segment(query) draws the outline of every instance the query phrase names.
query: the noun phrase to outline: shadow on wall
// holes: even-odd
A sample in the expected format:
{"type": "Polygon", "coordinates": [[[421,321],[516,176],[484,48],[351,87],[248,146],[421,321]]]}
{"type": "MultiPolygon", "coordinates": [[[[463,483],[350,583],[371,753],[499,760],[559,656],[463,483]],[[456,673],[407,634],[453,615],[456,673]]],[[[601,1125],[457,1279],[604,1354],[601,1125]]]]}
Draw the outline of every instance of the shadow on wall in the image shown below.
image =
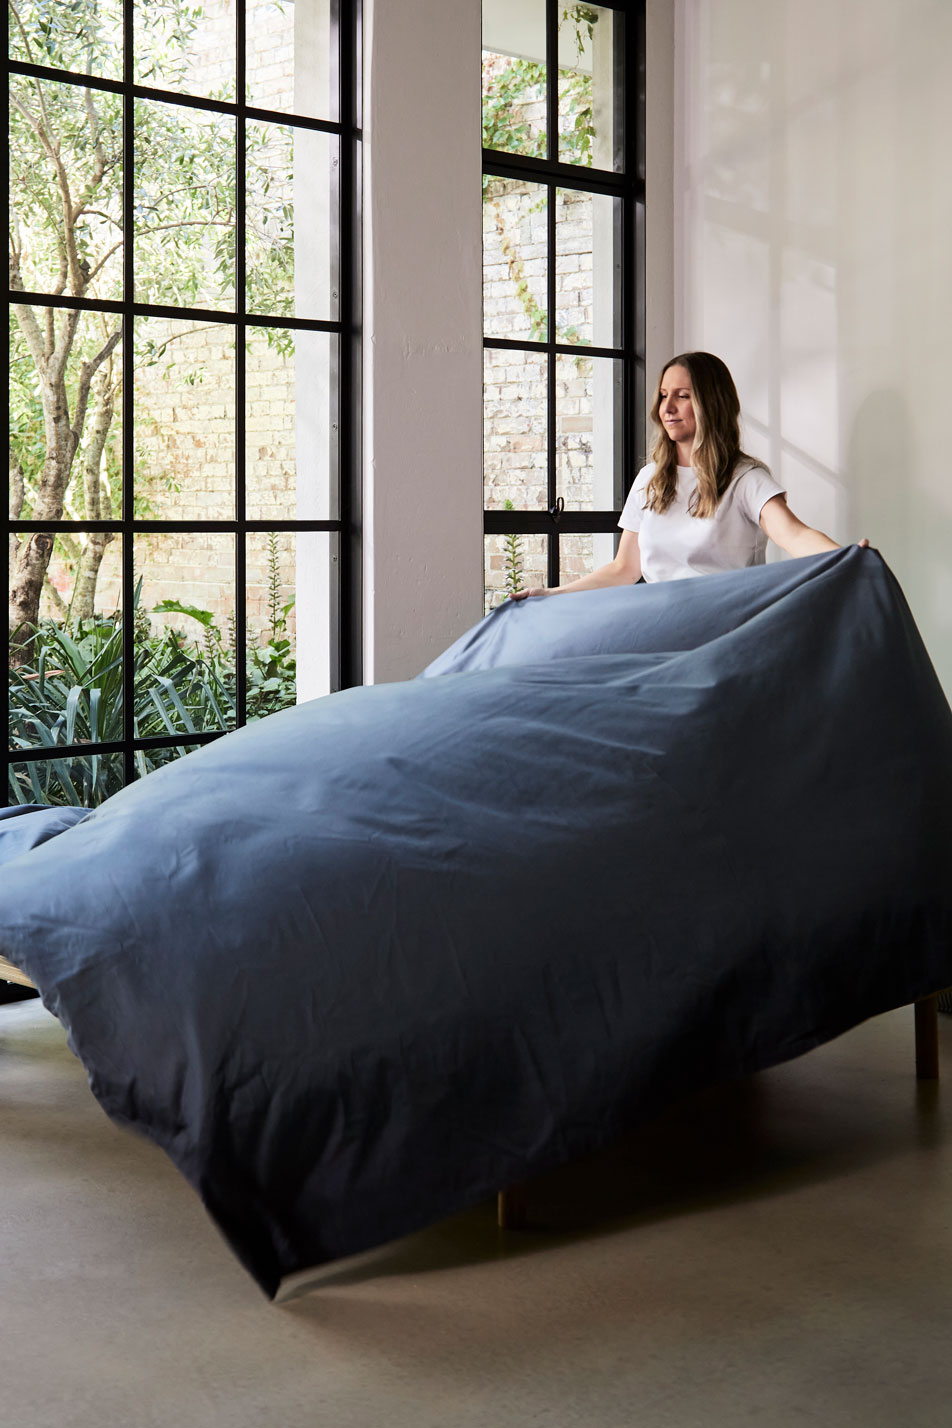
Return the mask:
{"type": "Polygon", "coordinates": [[[848,484],[850,525],[862,536],[867,536],[902,581],[912,565],[910,498],[903,478],[909,458],[908,440],[909,412],[901,393],[894,389],[884,388],[873,391],[860,402],[854,418],[847,449],[846,478],[848,484]]]}
{"type": "Polygon", "coordinates": [[[852,424],[846,464],[851,527],[868,536],[898,578],[919,621],[928,628],[928,649],[945,691],[952,701],[952,504],[944,507],[931,496],[922,473],[913,469],[916,458],[910,439],[914,419],[902,394],[892,387],[873,390],[859,405],[852,424]]]}

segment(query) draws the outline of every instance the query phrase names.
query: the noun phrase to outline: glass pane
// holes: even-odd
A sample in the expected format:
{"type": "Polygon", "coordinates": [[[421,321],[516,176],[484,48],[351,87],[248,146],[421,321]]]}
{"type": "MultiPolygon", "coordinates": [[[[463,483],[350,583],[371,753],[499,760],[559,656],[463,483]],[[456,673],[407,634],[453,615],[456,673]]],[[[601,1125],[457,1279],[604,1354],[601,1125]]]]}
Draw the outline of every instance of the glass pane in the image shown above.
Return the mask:
{"type": "Polygon", "coordinates": [[[608,196],[561,189],[557,191],[556,216],[556,338],[558,342],[613,347],[621,346],[621,201],[608,196]]]}
{"type": "Polygon", "coordinates": [[[136,661],[134,683],[136,736],[202,732],[234,727],[235,719],[235,573],[234,536],[220,533],[179,533],[135,537],[135,566],[138,591],[136,661]]]}
{"type": "Polygon", "coordinates": [[[610,533],[562,535],[559,544],[560,568],[560,585],[566,585],[612,560],[614,553],[614,535],[610,533]]]}
{"type": "Polygon", "coordinates": [[[247,676],[246,717],[249,722],[294,704],[296,699],[296,614],[295,610],[296,562],[295,534],[286,532],[256,532],[247,535],[246,554],[247,629],[247,676]]]}
{"type": "Polygon", "coordinates": [[[202,746],[185,744],[167,748],[151,748],[144,750],[136,750],[134,757],[134,770],[136,778],[140,778],[195,751],[202,746]]]}
{"type": "Polygon", "coordinates": [[[557,490],[568,510],[614,510],[620,493],[623,377],[621,360],[579,356],[556,355],[557,436],[556,443],[557,490]]]}
{"type": "MultiPolygon", "coordinates": [[[[289,630],[299,623],[307,635],[299,646],[291,645],[296,659],[296,698],[299,703],[324,695],[337,686],[338,655],[340,543],[338,534],[325,532],[298,532],[295,537],[294,593],[296,601],[293,611],[289,612],[289,630]]],[[[285,589],[290,586],[291,565],[288,560],[284,581],[285,589]]]]}
{"type": "Polygon", "coordinates": [[[338,311],[336,244],[331,239],[337,231],[338,140],[313,130],[248,121],[247,128],[246,304],[248,312],[336,321],[338,311]]]}
{"type": "Polygon", "coordinates": [[[483,298],[485,335],[510,339],[544,341],[547,337],[547,193],[545,186],[504,179],[486,179],[483,193],[483,298]]]}
{"type": "Polygon", "coordinates": [[[623,164],[623,140],[622,119],[624,100],[621,67],[615,60],[624,54],[623,27],[624,15],[620,12],[585,3],[566,8],[560,6],[559,37],[559,159],[563,162],[602,169],[621,171],[623,164]]]}
{"type": "Polygon", "coordinates": [[[184,3],[180,0],[134,0],[134,77],[136,83],[205,97],[231,100],[235,99],[236,49],[235,0],[207,0],[201,5],[184,3]]]}
{"type": "MultiPolygon", "coordinates": [[[[80,315],[60,309],[12,305],[10,320],[9,410],[10,414],[9,509],[12,519],[109,520],[120,516],[122,492],[121,463],[121,320],[117,315],[91,312],[80,315]],[[65,363],[66,421],[60,408],[62,388],[43,379],[50,349],[65,363]]],[[[23,619],[36,619],[38,592],[36,569],[24,589],[22,559],[31,555],[26,546],[13,558],[23,619]]]]}
{"type": "Polygon", "coordinates": [[[33,803],[87,807],[97,806],[123,786],[123,760],[121,754],[110,754],[37,760],[9,765],[7,799],[10,804],[33,803]]]}
{"type": "Polygon", "coordinates": [[[510,534],[506,535],[488,535],[484,537],[485,567],[485,612],[489,611],[505,601],[510,593],[547,585],[547,550],[546,537],[542,535],[510,534]]]}
{"type": "Polygon", "coordinates": [[[69,5],[49,0],[18,0],[18,5],[9,7],[8,52],[11,60],[29,63],[118,80],[122,78],[123,37],[122,32],[122,0],[73,0],[69,5]]]}
{"type": "Polygon", "coordinates": [[[41,562],[38,572],[41,583],[38,616],[32,625],[24,623],[11,640],[9,747],[17,748],[113,741],[122,737],[121,617],[121,539],[118,535],[77,531],[73,534],[20,536],[16,541],[11,580],[11,608],[15,592],[23,592],[33,556],[49,557],[44,575],[41,562]]]}
{"type": "Polygon", "coordinates": [[[121,215],[122,175],[121,99],[119,95],[10,75],[10,236],[11,286],[30,291],[114,300],[122,297],[121,215]],[[58,151],[54,156],[40,140],[37,129],[49,134],[58,151]]]}
{"type": "Polygon", "coordinates": [[[484,352],[484,493],[486,509],[547,509],[547,357],[545,353],[530,353],[488,348],[484,352]]]}
{"type": "Polygon", "coordinates": [[[135,280],[137,300],[156,304],[233,309],[235,298],[236,131],[234,118],[180,106],[137,100],[135,162],[135,280]]]}
{"type": "Polygon", "coordinates": [[[211,520],[235,518],[235,377],[234,329],[230,325],[155,318],[135,320],[134,424],[135,428],[135,514],[137,519],[211,520]]]}
{"type": "Polygon", "coordinates": [[[338,512],[338,447],[337,338],[327,333],[248,327],[246,337],[246,507],[248,519],[335,519],[338,512]],[[306,401],[296,402],[297,390],[307,393],[306,401]]]}
{"type": "Polygon", "coordinates": [[[309,0],[288,5],[284,0],[246,0],[246,95],[248,104],[255,107],[333,120],[338,118],[338,101],[332,78],[336,68],[332,50],[337,38],[331,30],[331,0],[309,0]]]}
{"type": "Polygon", "coordinates": [[[482,126],[484,147],[538,157],[546,155],[546,0],[482,0],[482,126]]]}

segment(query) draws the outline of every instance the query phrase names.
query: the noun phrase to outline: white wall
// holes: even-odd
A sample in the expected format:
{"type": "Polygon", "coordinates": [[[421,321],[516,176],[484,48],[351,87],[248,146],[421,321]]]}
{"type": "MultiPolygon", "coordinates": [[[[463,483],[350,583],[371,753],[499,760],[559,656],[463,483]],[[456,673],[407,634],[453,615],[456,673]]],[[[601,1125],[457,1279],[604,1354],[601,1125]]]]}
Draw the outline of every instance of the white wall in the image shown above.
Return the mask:
{"type": "Polygon", "coordinates": [[[645,56],[646,60],[645,99],[646,160],[645,167],[646,365],[646,393],[649,404],[660,368],[675,353],[675,271],[674,200],[677,165],[674,115],[675,55],[675,6],[673,0],[646,0],[645,56]]]}
{"type": "Polygon", "coordinates": [[[365,680],[375,682],[410,678],[482,614],[482,400],[480,0],[367,0],[365,7],[364,403],[365,680]]]}
{"type": "Polygon", "coordinates": [[[745,412],[748,448],[765,457],[787,485],[793,510],[845,543],[867,534],[900,579],[947,691],[952,693],[952,484],[945,427],[952,376],[952,262],[952,2],[943,0],[675,0],[675,348],[715,350],[734,371],[745,412]]]}

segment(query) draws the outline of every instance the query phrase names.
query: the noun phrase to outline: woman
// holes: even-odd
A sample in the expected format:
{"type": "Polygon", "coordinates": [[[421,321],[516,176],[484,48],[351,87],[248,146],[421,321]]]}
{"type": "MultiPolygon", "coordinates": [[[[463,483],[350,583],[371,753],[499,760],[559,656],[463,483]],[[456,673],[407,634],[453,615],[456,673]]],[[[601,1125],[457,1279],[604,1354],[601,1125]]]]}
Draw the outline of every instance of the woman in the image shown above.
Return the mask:
{"type": "Polygon", "coordinates": [[[812,555],[839,548],[829,536],[802,523],[787,506],[784,490],[765,467],[741,450],[739,431],[740,403],[728,366],[711,353],[691,352],[672,358],[662,370],[650,415],[658,430],[651,461],[638,473],[619,520],[622,533],[614,560],[569,584],[551,589],[535,587],[511,597],[517,599],[635,582],[675,579],[763,564],[768,537],[792,556],[812,555]]]}

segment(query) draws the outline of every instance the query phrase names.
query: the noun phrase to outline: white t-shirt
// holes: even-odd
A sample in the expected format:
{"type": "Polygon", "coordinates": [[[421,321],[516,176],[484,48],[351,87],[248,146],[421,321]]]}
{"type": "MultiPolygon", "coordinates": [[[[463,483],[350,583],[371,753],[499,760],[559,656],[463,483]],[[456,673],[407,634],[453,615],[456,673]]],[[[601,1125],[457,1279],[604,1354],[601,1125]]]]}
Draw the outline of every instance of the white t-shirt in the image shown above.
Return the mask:
{"type": "Polygon", "coordinates": [[[698,485],[693,467],[678,467],[678,488],[674,501],[662,515],[644,508],[646,488],[655,468],[653,462],[642,468],[634,482],[618,523],[621,528],[638,532],[642,572],[648,582],[683,578],[764,564],[767,539],[759,524],[761,509],[772,497],[786,493],[762,464],[741,461],[712,518],[692,517],[687,507],[698,485]]]}

